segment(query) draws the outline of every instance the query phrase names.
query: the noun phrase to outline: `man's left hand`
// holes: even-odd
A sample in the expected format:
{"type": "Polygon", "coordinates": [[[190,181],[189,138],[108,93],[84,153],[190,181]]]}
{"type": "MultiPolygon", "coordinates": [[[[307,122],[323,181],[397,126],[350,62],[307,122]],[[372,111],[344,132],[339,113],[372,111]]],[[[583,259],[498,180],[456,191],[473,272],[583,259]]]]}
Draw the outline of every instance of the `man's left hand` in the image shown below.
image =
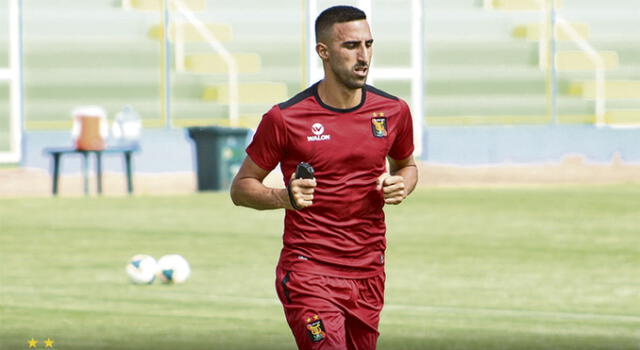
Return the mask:
{"type": "Polygon", "coordinates": [[[378,189],[383,191],[384,196],[384,200],[386,204],[400,204],[406,197],[405,185],[403,177],[398,175],[391,175],[389,176],[385,176],[378,179],[378,189]]]}

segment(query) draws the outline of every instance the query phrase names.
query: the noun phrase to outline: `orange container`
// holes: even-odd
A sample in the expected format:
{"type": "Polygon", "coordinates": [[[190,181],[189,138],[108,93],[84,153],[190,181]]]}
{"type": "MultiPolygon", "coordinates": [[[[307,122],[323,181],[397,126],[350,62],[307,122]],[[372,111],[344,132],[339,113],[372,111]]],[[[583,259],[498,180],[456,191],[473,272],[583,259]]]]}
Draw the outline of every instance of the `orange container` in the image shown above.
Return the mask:
{"type": "Polygon", "coordinates": [[[82,107],[74,110],[73,114],[74,120],[72,133],[74,145],[78,150],[104,150],[106,146],[106,139],[108,135],[108,128],[105,111],[99,107],[82,107]]]}

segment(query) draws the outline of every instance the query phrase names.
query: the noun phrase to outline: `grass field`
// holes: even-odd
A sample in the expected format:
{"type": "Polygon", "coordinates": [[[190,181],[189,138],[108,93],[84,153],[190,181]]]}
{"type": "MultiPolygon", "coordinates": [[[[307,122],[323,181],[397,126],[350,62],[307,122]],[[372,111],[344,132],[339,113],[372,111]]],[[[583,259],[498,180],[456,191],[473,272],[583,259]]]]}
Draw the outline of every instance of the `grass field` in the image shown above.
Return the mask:
{"type": "MultiPolygon", "coordinates": [[[[274,268],[281,244],[282,212],[259,212],[232,206],[225,193],[167,197],[22,199],[0,199],[0,349],[26,349],[28,339],[53,340],[55,349],[295,349],[274,291],[274,268]],[[181,253],[191,262],[193,273],[186,285],[129,285],[123,269],[129,257],[137,253],[148,253],[158,258],[165,253],[181,253]]],[[[640,349],[640,186],[630,186],[485,189],[419,189],[403,206],[388,208],[387,298],[382,317],[379,349],[640,349]]]]}

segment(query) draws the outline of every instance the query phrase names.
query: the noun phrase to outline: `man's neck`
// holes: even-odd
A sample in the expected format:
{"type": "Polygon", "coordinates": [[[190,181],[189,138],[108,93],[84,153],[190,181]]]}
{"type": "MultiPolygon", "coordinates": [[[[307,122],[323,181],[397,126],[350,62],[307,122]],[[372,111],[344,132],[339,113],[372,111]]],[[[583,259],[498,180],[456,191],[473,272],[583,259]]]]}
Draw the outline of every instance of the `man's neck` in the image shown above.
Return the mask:
{"type": "Polygon", "coordinates": [[[354,89],[348,88],[334,80],[325,77],[318,85],[318,94],[323,103],[331,107],[339,109],[347,109],[355,107],[360,104],[362,97],[362,88],[354,89]]]}

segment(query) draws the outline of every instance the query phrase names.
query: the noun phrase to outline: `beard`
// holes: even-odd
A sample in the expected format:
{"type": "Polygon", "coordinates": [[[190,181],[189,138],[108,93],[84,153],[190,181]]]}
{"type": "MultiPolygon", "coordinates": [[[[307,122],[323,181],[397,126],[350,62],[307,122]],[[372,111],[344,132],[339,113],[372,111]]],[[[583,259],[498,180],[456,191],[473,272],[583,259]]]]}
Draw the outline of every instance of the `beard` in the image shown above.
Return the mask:
{"type": "MultiPolygon", "coordinates": [[[[338,66],[331,63],[331,68],[338,81],[343,85],[348,88],[353,90],[362,88],[366,83],[368,73],[363,77],[358,76],[353,73],[354,67],[350,69],[343,66],[338,66]]],[[[358,64],[357,66],[362,66],[362,64],[358,64]]]]}

